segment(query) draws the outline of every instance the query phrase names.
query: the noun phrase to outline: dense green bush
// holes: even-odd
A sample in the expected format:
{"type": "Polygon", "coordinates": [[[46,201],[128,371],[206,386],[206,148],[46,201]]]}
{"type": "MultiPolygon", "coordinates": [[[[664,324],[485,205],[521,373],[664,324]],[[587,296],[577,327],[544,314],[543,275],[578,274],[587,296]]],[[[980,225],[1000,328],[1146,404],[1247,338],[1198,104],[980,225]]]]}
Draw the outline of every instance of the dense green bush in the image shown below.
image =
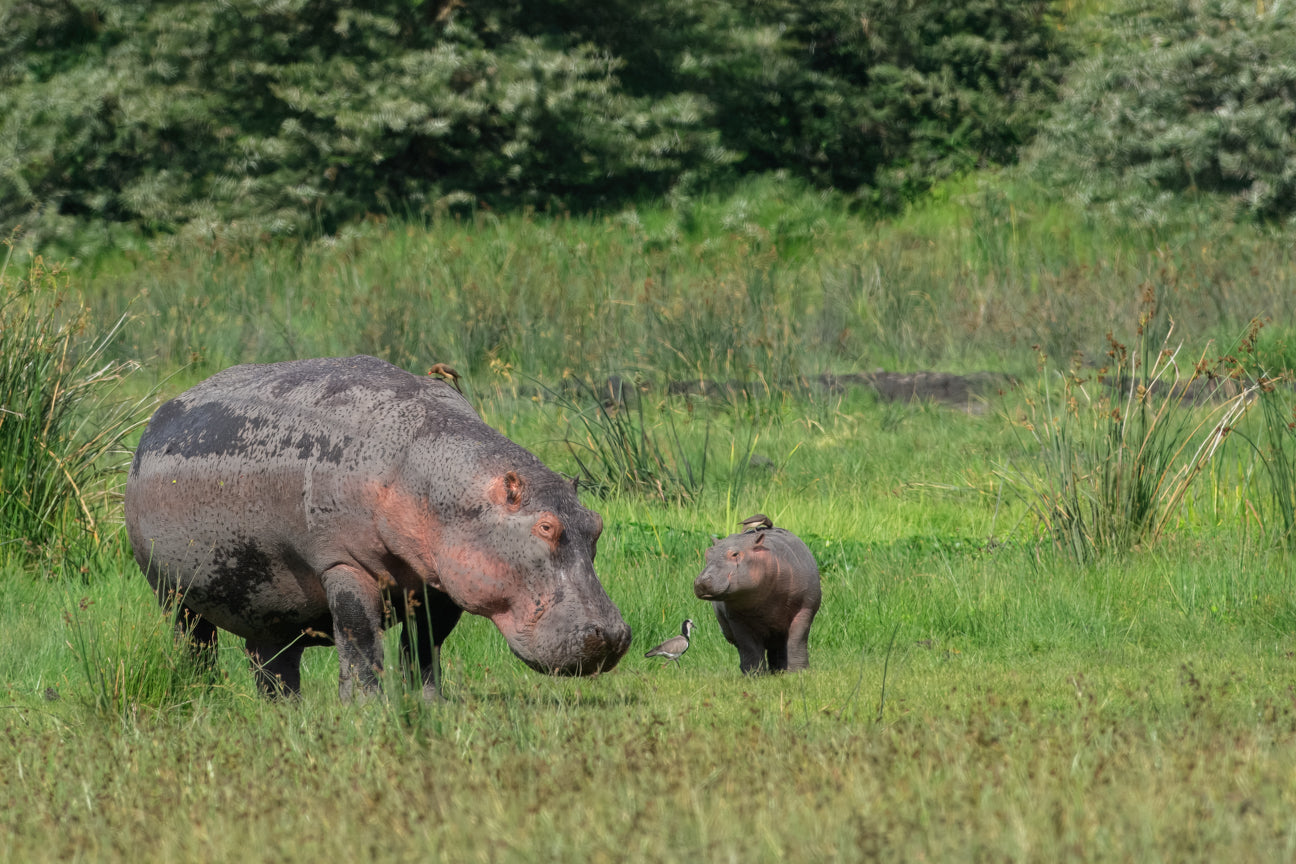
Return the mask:
{"type": "Polygon", "coordinates": [[[111,225],[131,224],[150,232],[244,230],[258,235],[327,231],[366,213],[434,212],[456,205],[612,208],[636,197],[723,178],[733,171],[787,170],[878,202],[897,202],[922,191],[937,177],[980,164],[1010,160],[1045,109],[1066,57],[1046,1],[848,0],[629,3],[387,0],[233,0],[224,3],[66,0],[19,0],[0,15],[0,226],[24,225],[38,244],[60,239],[76,251],[102,243],[111,225]]]}
{"type": "Polygon", "coordinates": [[[1066,188],[1082,202],[1102,202],[1121,212],[1156,221],[1166,218],[1181,194],[1214,193],[1232,198],[1242,210],[1261,218],[1290,218],[1296,209],[1296,14],[1290,4],[1227,0],[1129,0],[1096,25],[1101,51],[1069,73],[1066,94],[1029,160],[1033,173],[1051,186],[1066,188]]]}
{"type": "MultiPolygon", "coordinates": [[[[744,155],[739,169],[753,171],[783,169],[856,195],[871,204],[890,207],[913,199],[947,176],[978,167],[1012,162],[1051,108],[1059,81],[1074,52],[1049,0],[777,0],[739,0],[726,4],[681,2],[679,19],[696,21],[689,43],[674,45],[673,66],[664,76],[678,80],[677,88],[705,95],[714,108],[713,123],[722,133],[725,146],[744,155]]],[[[639,61],[630,44],[621,55],[631,58],[623,77],[628,87],[652,91],[652,81],[636,75],[643,68],[656,77],[663,72],[639,61]]]]}
{"type": "Polygon", "coordinates": [[[160,232],[188,224],[202,229],[246,219],[257,232],[291,233],[332,227],[367,211],[440,206],[483,198],[500,204],[592,203],[660,188],[695,167],[725,159],[714,134],[699,127],[699,100],[685,93],[668,99],[630,98],[617,84],[618,61],[593,46],[517,33],[496,39],[496,21],[406,0],[372,3],[307,0],[168,3],[124,2],[102,9],[91,3],[38,1],[18,4],[0,24],[9,61],[0,78],[0,223],[24,222],[37,233],[72,232],[67,220],[131,221],[160,232]]]}

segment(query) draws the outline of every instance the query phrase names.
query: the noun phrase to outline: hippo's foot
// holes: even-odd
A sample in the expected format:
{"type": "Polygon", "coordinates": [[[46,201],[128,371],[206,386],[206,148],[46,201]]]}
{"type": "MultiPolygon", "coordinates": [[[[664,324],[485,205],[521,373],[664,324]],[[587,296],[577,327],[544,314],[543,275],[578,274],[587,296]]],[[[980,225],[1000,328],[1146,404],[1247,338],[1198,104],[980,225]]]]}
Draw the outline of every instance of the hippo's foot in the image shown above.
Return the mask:
{"type": "Polygon", "coordinates": [[[403,644],[400,656],[402,676],[402,681],[406,692],[419,692],[423,703],[437,703],[445,701],[442,689],[443,683],[440,660],[440,646],[433,646],[428,649],[429,655],[420,654],[419,659],[427,662],[420,662],[411,656],[407,645],[403,644]]]}

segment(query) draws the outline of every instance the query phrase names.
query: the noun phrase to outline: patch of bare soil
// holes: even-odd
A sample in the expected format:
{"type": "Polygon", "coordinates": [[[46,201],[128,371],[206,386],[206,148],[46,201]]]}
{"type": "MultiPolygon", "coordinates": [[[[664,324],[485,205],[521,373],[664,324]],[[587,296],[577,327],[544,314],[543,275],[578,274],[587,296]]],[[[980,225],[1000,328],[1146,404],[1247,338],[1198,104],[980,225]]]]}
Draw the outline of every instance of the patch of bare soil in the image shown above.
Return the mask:
{"type": "MultiPolygon", "coordinates": [[[[989,399],[1015,386],[1015,379],[1002,373],[978,372],[963,375],[945,372],[923,371],[904,373],[878,371],[864,373],[828,373],[791,382],[748,382],[672,381],[666,387],[667,393],[674,394],[725,398],[746,393],[758,396],[772,395],[772,392],[800,389],[816,390],[827,393],[839,393],[863,389],[872,390],[882,400],[894,402],[934,402],[976,414],[986,412],[989,399]]],[[[623,403],[636,392],[649,393],[652,388],[644,383],[636,384],[618,376],[612,376],[596,388],[597,395],[608,404],[623,403]]]]}

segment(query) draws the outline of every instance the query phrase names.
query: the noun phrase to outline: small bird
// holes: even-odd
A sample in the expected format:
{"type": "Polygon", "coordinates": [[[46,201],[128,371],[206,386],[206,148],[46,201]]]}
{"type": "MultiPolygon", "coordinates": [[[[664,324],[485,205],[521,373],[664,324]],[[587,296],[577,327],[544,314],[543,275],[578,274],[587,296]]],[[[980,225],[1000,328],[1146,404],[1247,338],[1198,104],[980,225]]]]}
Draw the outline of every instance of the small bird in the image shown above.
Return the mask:
{"type": "Polygon", "coordinates": [[[451,367],[443,363],[437,363],[433,364],[428,371],[428,376],[435,375],[448,380],[458,392],[462,393],[459,383],[459,373],[451,367]]]}
{"type": "Polygon", "coordinates": [[[743,520],[740,524],[746,527],[748,531],[767,529],[774,527],[772,520],[763,513],[757,513],[743,520]]]}
{"type": "Polygon", "coordinates": [[[677,663],[679,658],[689,647],[691,633],[695,625],[691,619],[685,619],[682,624],[681,635],[672,637],[651,650],[645,653],[644,657],[662,656],[677,663]]]}

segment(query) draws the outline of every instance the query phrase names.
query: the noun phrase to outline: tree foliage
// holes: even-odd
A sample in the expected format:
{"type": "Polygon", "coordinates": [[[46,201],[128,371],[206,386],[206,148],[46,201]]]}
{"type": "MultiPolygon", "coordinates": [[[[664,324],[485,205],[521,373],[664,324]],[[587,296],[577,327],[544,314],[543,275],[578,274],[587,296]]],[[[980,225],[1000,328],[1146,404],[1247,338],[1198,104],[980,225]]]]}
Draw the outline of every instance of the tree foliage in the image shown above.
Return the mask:
{"type": "Polygon", "coordinates": [[[524,4],[510,0],[228,0],[223,3],[73,0],[16,0],[0,16],[0,225],[22,223],[44,239],[84,237],[86,225],[132,224],[153,232],[226,230],[232,224],[271,234],[329,230],[366,212],[432,211],[466,201],[494,206],[601,207],[746,170],[786,170],[880,203],[897,203],[952,171],[1011,160],[1046,108],[1067,56],[1050,16],[1051,0],[908,0],[899,4],[877,0],[665,0],[656,4],[554,0],[524,4]]]}
{"type": "Polygon", "coordinates": [[[701,54],[685,54],[679,70],[690,88],[709,97],[725,144],[743,154],[742,168],[749,170],[787,169],[816,183],[862,195],[874,204],[893,206],[914,198],[945,177],[974,168],[1014,162],[1018,148],[1031,139],[1052,105],[1057,85],[1072,54],[1048,2],[981,0],[814,0],[780,3],[741,0],[732,6],[734,21],[719,21],[704,29],[720,42],[701,54]]]}
{"type": "Polygon", "coordinates": [[[1100,50],[1069,73],[1065,94],[1030,158],[1031,171],[1050,185],[1067,189],[1082,202],[1098,202],[1151,221],[1165,218],[1181,194],[1210,193],[1231,197],[1242,210],[1262,219],[1291,218],[1296,209],[1296,13],[1290,3],[1267,0],[1129,0],[1097,25],[1100,50]]]}

